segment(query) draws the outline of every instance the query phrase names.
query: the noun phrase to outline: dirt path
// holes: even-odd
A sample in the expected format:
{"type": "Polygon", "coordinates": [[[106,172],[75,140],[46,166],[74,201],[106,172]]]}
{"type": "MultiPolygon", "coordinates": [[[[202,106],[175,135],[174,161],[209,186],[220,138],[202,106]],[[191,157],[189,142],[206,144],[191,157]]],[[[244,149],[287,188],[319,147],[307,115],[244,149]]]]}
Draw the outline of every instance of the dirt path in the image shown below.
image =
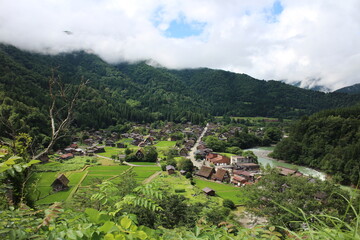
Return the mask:
{"type": "Polygon", "coordinates": [[[159,172],[157,172],[152,175],[148,178],[143,181],[143,184],[146,184],[151,182],[151,181],[162,173],[160,170],[159,172]]]}

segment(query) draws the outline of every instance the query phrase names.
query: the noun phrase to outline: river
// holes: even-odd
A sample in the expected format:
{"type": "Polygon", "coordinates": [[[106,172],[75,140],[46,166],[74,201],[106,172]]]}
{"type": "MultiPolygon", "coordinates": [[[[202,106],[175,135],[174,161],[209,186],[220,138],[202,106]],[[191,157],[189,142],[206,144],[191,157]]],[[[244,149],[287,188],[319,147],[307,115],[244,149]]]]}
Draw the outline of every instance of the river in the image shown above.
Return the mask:
{"type": "Polygon", "coordinates": [[[253,151],[256,156],[258,157],[258,161],[261,165],[265,166],[268,164],[272,167],[280,166],[292,169],[296,169],[300,172],[305,175],[310,176],[321,179],[321,180],[325,180],[326,176],[326,174],[318,171],[314,169],[306,167],[293,164],[287,163],[280,161],[278,161],[269,157],[267,155],[273,151],[269,149],[271,148],[253,148],[251,149],[245,149],[248,150],[253,151]]]}

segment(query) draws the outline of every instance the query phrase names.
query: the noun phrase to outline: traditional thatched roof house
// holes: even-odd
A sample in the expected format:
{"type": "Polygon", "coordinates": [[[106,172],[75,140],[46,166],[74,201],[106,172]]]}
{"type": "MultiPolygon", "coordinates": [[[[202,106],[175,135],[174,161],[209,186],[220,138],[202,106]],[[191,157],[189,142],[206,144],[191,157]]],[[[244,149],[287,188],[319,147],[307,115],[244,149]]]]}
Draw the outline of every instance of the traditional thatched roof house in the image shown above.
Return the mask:
{"type": "Polygon", "coordinates": [[[186,148],[182,148],[181,150],[180,148],[179,155],[182,156],[187,156],[188,154],[188,150],[186,148]]]}
{"type": "Polygon", "coordinates": [[[70,187],[68,187],[69,179],[63,174],[61,174],[61,175],[57,177],[51,185],[51,186],[55,192],[66,190],[70,187]]]}
{"type": "Polygon", "coordinates": [[[211,178],[212,174],[216,173],[215,172],[215,169],[211,167],[203,166],[202,166],[198,172],[197,171],[196,175],[202,177],[209,179],[211,178]]]}
{"type": "Polygon", "coordinates": [[[222,168],[218,169],[217,169],[216,173],[212,175],[212,180],[224,182],[230,182],[230,175],[228,171],[224,169],[220,169],[222,168]]]}
{"type": "Polygon", "coordinates": [[[145,157],[145,154],[143,149],[141,147],[140,150],[139,148],[135,154],[135,156],[139,159],[141,159],[145,157]]]}
{"type": "Polygon", "coordinates": [[[206,195],[211,196],[215,196],[215,191],[212,189],[208,187],[206,187],[203,189],[202,190],[206,195]]]}
{"type": "Polygon", "coordinates": [[[239,170],[234,170],[233,173],[235,175],[240,176],[244,178],[248,181],[252,181],[256,180],[254,178],[254,173],[248,172],[249,171],[239,170]]]}
{"type": "Polygon", "coordinates": [[[167,165],[166,168],[166,170],[168,173],[170,175],[175,173],[175,167],[171,165],[167,165]]]}
{"type": "Polygon", "coordinates": [[[105,152],[105,147],[103,146],[96,146],[94,149],[94,153],[101,153],[105,152]]]}
{"type": "Polygon", "coordinates": [[[126,148],[127,146],[127,145],[121,142],[117,142],[119,143],[116,143],[116,147],[119,148],[126,148]]]}
{"type": "Polygon", "coordinates": [[[110,140],[106,140],[105,142],[105,146],[115,147],[115,145],[114,141],[110,140]]]}
{"type": "Polygon", "coordinates": [[[236,169],[248,171],[256,171],[260,169],[260,165],[255,163],[238,163],[234,165],[236,169]]]}

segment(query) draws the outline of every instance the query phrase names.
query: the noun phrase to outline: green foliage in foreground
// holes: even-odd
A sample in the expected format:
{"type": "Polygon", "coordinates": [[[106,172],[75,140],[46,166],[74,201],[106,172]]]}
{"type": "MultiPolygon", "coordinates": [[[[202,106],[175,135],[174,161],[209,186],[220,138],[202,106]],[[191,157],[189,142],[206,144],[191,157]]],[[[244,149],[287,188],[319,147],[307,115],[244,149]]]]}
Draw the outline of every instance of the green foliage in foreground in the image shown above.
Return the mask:
{"type": "Polygon", "coordinates": [[[272,156],[276,158],[285,160],[295,164],[304,165],[320,169],[328,173],[332,174],[335,181],[345,184],[349,184],[358,185],[360,180],[360,106],[325,111],[315,114],[310,117],[305,117],[295,124],[291,130],[289,137],[280,142],[275,149],[272,156]]]}
{"type": "MultiPolygon", "coordinates": [[[[354,213],[359,212],[360,202],[359,197],[351,197],[349,193],[326,181],[311,179],[304,177],[279,176],[275,168],[275,172],[271,172],[261,178],[259,182],[246,188],[249,200],[246,205],[256,214],[264,216],[269,220],[272,225],[280,226],[284,226],[289,229],[294,230],[298,230],[303,229],[303,215],[328,215],[335,219],[342,219],[349,224],[359,217],[354,213]],[[354,207],[354,211],[349,211],[349,205],[346,199],[351,199],[354,207]]],[[[326,222],[331,226],[332,222],[326,222]]]]}

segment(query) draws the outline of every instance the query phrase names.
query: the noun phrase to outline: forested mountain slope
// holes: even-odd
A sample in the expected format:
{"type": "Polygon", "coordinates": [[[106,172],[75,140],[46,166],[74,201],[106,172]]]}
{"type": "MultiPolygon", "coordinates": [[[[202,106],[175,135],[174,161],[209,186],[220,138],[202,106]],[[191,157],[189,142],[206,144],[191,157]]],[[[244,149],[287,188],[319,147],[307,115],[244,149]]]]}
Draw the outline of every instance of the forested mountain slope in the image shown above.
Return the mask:
{"type": "Polygon", "coordinates": [[[360,175],[360,105],[348,108],[343,108],[332,110],[326,110],[315,114],[309,117],[304,117],[292,127],[289,138],[284,139],[278,144],[273,153],[273,157],[280,159],[286,160],[293,163],[317,168],[334,175],[335,180],[347,184],[359,185],[360,175]]]}
{"type": "Polygon", "coordinates": [[[51,71],[55,68],[55,75],[69,87],[75,87],[84,79],[89,79],[89,83],[80,95],[75,114],[74,126],[85,128],[105,128],[111,125],[121,124],[125,121],[150,122],[157,120],[166,120],[178,122],[190,121],[194,123],[200,123],[214,115],[255,116],[292,118],[312,113],[327,108],[352,105],[360,101],[360,96],[337,93],[328,94],[299,88],[275,81],[261,81],[244,74],[237,74],[220,70],[203,69],[181,70],[171,70],[149,66],[145,63],[112,65],[108,64],[95,55],[84,52],[54,55],[45,55],[26,52],[7,45],[0,45],[0,106],[3,119],[9,120],[6,127],[2,124],[2,130],[19,132],[23,131],[46,135],[48,133],[47,114],[49,102],[48,80],[51,75],[51,71]]]}
{"type": "Polygon", "coordinates": [[[335,91],[333,92],[341,93],[356,94],[360,94],[360,83],[356,84],[354,84],[354,85],[342,88],[335,91]]]}

